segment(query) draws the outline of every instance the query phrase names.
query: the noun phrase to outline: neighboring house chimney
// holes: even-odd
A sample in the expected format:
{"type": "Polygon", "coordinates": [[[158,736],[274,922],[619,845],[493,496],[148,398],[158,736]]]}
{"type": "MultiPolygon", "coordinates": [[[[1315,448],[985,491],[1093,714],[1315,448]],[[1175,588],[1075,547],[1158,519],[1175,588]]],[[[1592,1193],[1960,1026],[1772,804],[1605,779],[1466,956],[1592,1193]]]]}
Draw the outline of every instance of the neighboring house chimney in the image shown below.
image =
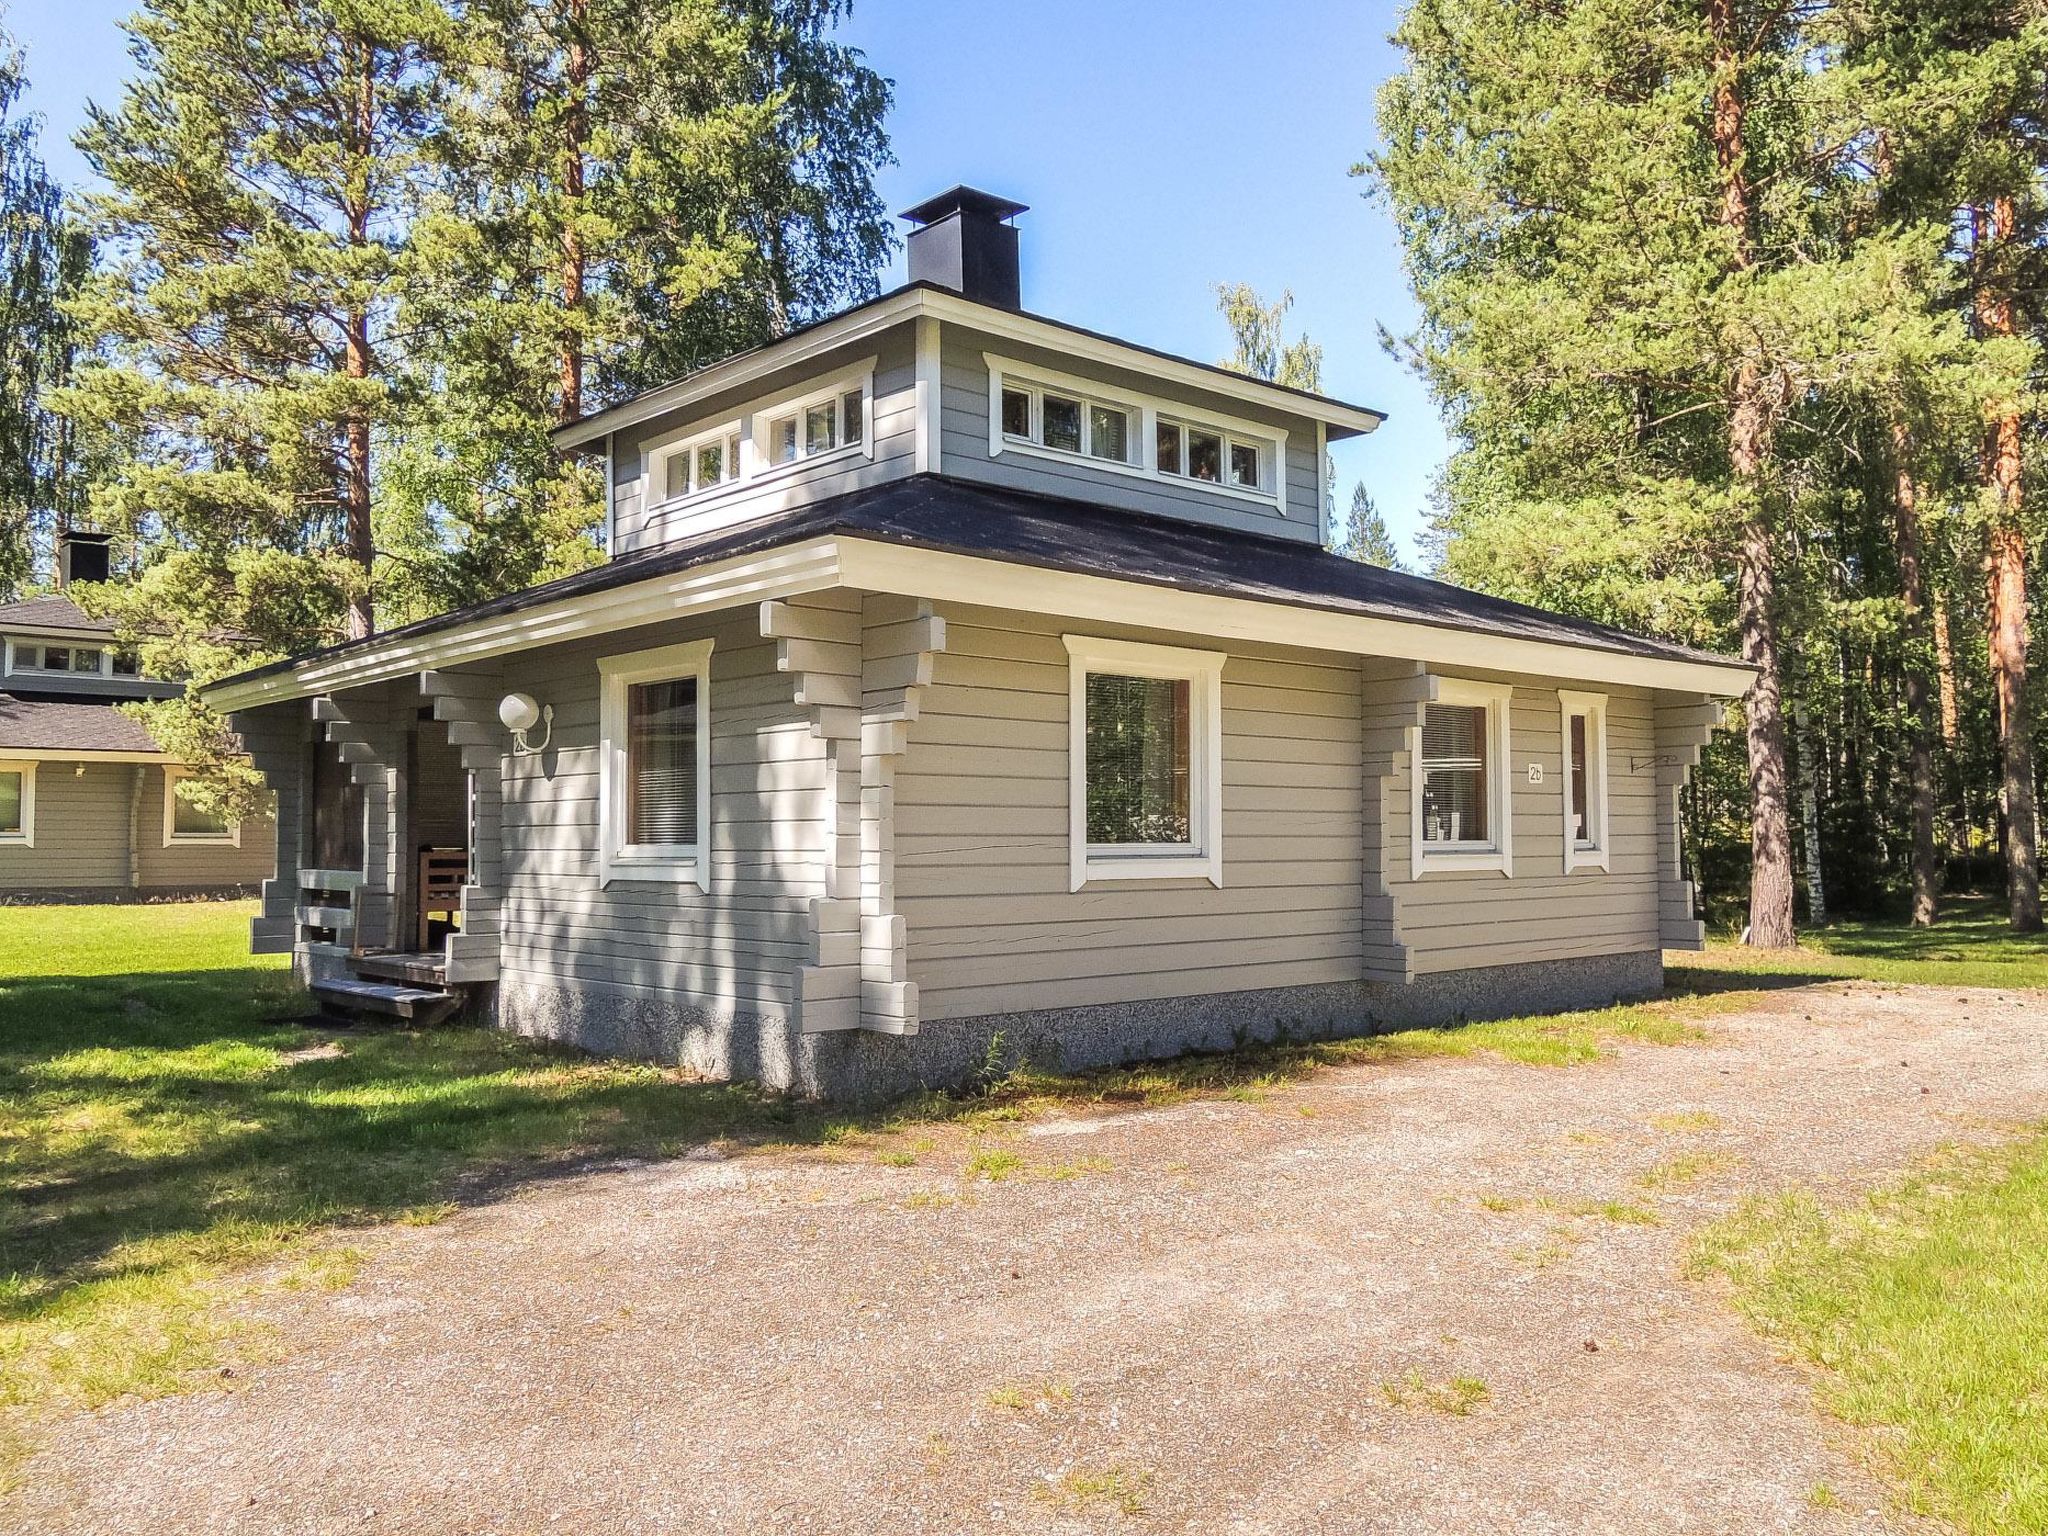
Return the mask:
{"type": "Polygon", "coordinates": [[[971,300],[1014,310],[1021,306],[1018,231],[1005,221],[1027,210],[1027,206],[964,186],[958,186],[905,211],[899,216],[917,225],[906,240],[910,282],[928,282],[954,291],[971,300]]]}
{"type": "Polygon", "coordinates": [[[73,581],[102,582],[109,580],[111,569],[111,534],[73,530],[67,530],[58,536],[58,586],[67,588],[73,581]]]}

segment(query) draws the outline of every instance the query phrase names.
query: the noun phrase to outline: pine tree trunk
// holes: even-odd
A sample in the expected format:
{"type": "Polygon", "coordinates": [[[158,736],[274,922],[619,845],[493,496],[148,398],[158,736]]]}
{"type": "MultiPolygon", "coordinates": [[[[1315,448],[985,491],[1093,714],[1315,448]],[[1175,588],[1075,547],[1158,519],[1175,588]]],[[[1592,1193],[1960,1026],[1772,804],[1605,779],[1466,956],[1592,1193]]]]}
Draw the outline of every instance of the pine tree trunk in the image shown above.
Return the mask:
{"type": "MultiPolygon", "coordinates": [[[[372,465],[371,426],[367,408],[359,398],[350,401],[344,425],[346,464],[344,495],[349,556],[362,568],[362,580],[350,596],[347,623],[349,639],[366,638],[375,631],[370,579],[375,557],[372,517],[372,465]]],[[[373,149],[375,98],[372,49],[363,44],[356,82],[354,140],[349,149],[365,165],[373,149]]],[[[367,381],[373,368],[369,313],[363,306],[350,307],[344,321],[344,375],[352,382],[367,381]]],[[[348,238],[352,249],[367,247],[370,212],[366,194],[348,210],[348,238]]],[[[355,178],[357,187],[367,187],[368,175],[355,178]]]]}
{"type": "MultiPolygon", "coordinates": [[[[1781,661],[1775,611],[1775,553],[1761,485],[1769,425],[1762,369],[1752,355],[1738,362],[1730,398],[1729,445],[1731,475],[1743,507],[1738,556],[1738,614],[1744,657],[1759,673],[1747,699],[1747,737],[1752,803],[1752,884],[1748,943],[1763,948],[1785,948],[1796,943],[1781,661]]],[[[1753,219],[1744,148],[1744,100],[1741,89],[1732,0],[1706,0],[1705,13],[1714,49],[1712,133],[1722,192],[1721,221],[1733,236],[1736,270],[1746,270],[1753,262],[1753,219]]]]}
{"type": "Polygon", "coordinates": [[[585,307],[587,264],[582,225],[586,192],[585,156],[590,126],[588,96],[592,65],[587,37],[588,0],[567,0],[569,38],[565,69],[565,86],[569,100],[564,116],[560,191],[563,202],[560,277],[563,324],[559,366],[557,419],[563,423],[577,419],[583,412],[584,364],[583,312],[585,307]]]}
{"type": "Polygon", "coordinates": [[[1821,859],[1822,840],[1817,787],[1819,757],[1807,710],[1803,705],[1794,705],[1794,720],[1799,753],[1802,832],[1805,849],[1804,872],[1808,898],[1808,920],[1814,927],[1825,926],[1828,914],[1824,874],[1821,859]]]}
{"type": "Polygon", "coordinates": [[[1912,432],[1903,421],[1893,421],[1891,432],[1895,464],[1895,532],[1900,579],[1906,654],[1904,673],[1905,699],[1909,725],[1909,780],[1911,807],[1911,923],[1916,926],[1932,926],[1938,913],[1941,862],[1935,831],[1937,793],[1929,681],[1926,668],[1927,623],[1912,432]]]}
{"type": "Polygon", "coordinates": [[[1933,636],[1939,692],[1939,712],[1941,736],[1945,746],[1952,751],[1958,746],[1960,733],[1958,697],[1948,607],[1946,602],[1938,592],[1931,606],[1933,636]]]}
{"type": "MultiPolygon", "coordinates": [[[[1985,479],[1991,514],[1987,568],[1989,652],[1999,710],[2010,925],[2015,932],[2037,932],[2042,928],[2030,711],[2027,696],[2027,553],[2023,517],[2021,418],[2018,402],[2005,402],[1989,428],[1985,454],[1985,479]]],[[[2005,243],[2014,236],[2015,208],[2011,196],[2000,196],[1975,217],[1979,263],[1976,311],[1980,327],[1987,336],[2011,336],[2015,330],[2014,303],[2004,271],[2005,243]]]]}

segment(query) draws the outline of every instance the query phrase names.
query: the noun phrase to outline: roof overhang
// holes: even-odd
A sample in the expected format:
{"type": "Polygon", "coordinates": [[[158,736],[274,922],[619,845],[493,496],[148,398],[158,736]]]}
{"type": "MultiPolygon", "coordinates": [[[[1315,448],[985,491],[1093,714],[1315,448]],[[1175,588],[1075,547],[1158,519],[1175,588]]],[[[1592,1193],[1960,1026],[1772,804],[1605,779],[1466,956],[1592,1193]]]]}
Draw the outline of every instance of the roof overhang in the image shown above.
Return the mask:
{"type": "Polygon", "coordinates": [[[1386,419],[1381,412],[1203,364],[1037,316],[978,303],[938,288],[912,287],[891,293],[761,348],[709,366],[685,378],[553,430],[555,446],[566,450],[591,446],[615,433],[686,407],[696,400],[733,390],[837,348],[859,342],[905,322],[927,317],[1097,362],[1137,371],[1211,394],[1321,421],[1333,439],[1372,432],[1386,419]]]}
{"type": "Polygon", "coordinates": [[[144,764],[175,761],[170,754],[160,751],[114,750],[104,751],[75,748],[32,748],[0,745],[0,762],[77,762],[81,764],[144,764]]]}
{"type": "Polygon", "coordinates": [[[733,556],[609,589],[582,593],[421,633],[393,635],[224,680],[200,691],[209,707],[228,713],[360,687],[431,669],[454,668],[541,647],[837,586],[1041,613],[1079,621],[1136,625],[1223,638],[1420,661],[1433,667],[1531,674],[1567,680],[1735,697],[1746,691],[1755,673],[1741,662],[1644,655],[1593,643],[1569,644],[1295,604],[1227,596],[944,551],[849,533],[828,533],[776,548],[733,556]]]}

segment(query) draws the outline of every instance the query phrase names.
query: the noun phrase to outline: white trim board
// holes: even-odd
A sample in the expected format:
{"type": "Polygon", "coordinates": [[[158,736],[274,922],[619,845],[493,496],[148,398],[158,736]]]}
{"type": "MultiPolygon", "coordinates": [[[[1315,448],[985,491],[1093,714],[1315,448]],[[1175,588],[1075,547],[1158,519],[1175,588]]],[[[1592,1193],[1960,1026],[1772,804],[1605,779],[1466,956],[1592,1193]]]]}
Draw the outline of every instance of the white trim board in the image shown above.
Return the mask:
{"type": "Polygon", "coordinates": [[[1420,881],[1428,872],[1493,871],[1513,877],[1513,795],[1511,720],[1514,690],[1510,685],[1440,677],[1435,696],[1423,705],[1425,723],[1429,708],[1447,706],[1484,709],[1487,744],[1485,785],[1490,836],[1483,844],[1426,844],[1423,838],[1424,746],[1426,727],[1415,730],[1410,765],[1410,810],[1408,834],[1411,853],[1410,881],[1420,881]]]}
{"type": "Polygon", "coordinates": [[[1583,867],[1611,871],[1608,794],[1610,779],[1606,730],[1608,701],[1605,694],[1560,689],[1559,694],[1561,735],[1560,742],[1561,814],[1563,825],[1563,871],[1568,874],[1583,867]],[[1577,713],[1587,716],[1588,812],[1591,834],[1585,847],[1578,846],[1572,834],[1571,718],[1577,713]]]}
{"type": "Polygon", "coordinates": [[[711,658],[715,641],[701,640],[599,658],[600,687],[599,887],[634,881],[687,883],[708,891],[711,838],[711,658]],[[687,679],[696,681],[695,759],[696,841],[689,845],[632,846],[627,843],[628,695],[633,684],[687,679]]]}

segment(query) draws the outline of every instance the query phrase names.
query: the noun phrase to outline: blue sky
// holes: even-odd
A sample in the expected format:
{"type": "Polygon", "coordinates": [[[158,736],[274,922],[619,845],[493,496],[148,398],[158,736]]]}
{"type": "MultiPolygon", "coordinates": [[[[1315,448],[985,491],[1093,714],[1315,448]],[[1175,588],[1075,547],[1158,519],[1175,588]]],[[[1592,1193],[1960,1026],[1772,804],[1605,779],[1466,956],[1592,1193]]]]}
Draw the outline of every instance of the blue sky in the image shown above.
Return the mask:
{"type": "MultiPolygon", "coordinates": [[[[1196,358],[1217,359],[1228,345],[1211,290],[1216,281],[1247,281],[1270,297],[1291,288],[1297,302],[1290,323],[1323,344],[1328,392],[1390,414],[1378,433],[1337,447],[1340,500],[1363,478],[1398,538],[1412,541],[1448,446],[1426,391],[1378,345],[1377,326],[1403,331],[1414,319],[1391,224],[1347,170],[1373,146],[1373,93],[1399,60],[1384,38],[1396,19],[1392,4],[1278,0],[1252,7],[1218,0],[1039,0],[1029,5],[858,0],[845,34],[896,87],[891,130],[899,163],[883,172],[879,190],[893,211],[960,181],[1023,201],[1024,301],[1033,310],[1196,358]]],[[[88,100],[115,101],[129,62],[119,24],[131,0],[12,0],[3,21],[29,52],[30,106],[46,118],[45,157],[68,182],[88,174],[68,143],[88,100]]]]}

